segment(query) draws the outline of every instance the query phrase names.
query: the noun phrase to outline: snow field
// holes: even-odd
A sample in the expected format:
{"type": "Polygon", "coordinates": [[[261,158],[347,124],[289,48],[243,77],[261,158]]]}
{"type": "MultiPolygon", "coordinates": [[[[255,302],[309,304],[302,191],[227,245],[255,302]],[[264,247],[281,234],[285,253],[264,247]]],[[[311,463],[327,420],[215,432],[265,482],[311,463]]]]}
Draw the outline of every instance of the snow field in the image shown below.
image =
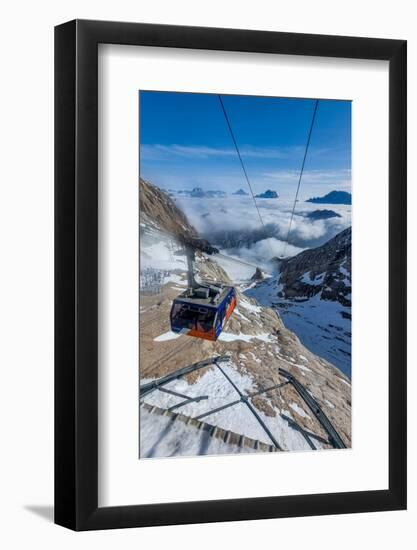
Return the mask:
{"type": "MultiPolygon", "coordinates": [[[[155,390],[144,399],[149,404],[164,408],[169,408],[184,402],[189,398],[208,396],[200,401],[193,401],[173,410],[194,418],[223,406],[231,402],[240,400],[240,395],[217,366],[208,369],[194,384],[189,385],[185,379],[174,380],[163,387],[183,396],[179,396],[155,390]]],[[[244,402],[239,402],[234,405],[208,415],[201,419],[208,423],[266,443],[271,445],[271,439],[244,402]]],[[[309,450],[310,447],[301,433],[280,416],[281,411],[273,405],[266,395],[262,396],[274,410],[276,416],[268,416],[256,408],[256,412],[284,450],[309,450]]],[[[244,396],[255,392],[257,388],[251,376],[240,372],[232,362],[221,364],[221,368],[244,396]]],[[[195,452],[196,441],[191,441],[188,448],[185,441],[181,441],[180,454],[201,454],[195,452]]],[[[146,426],[141,437],[146,448],[151,447],[149,438],[155,436],[147,433],[150,426],[146,426]]],[[[299,406],[296,412],[301,411],[304,415],[308,416],[299,406]]],[[[317,448],[321,447],[317,441],[317,448]]],[[[159,431],[159,426],[154,428],[159,431]]],[[[291,417],[287,410],[287,416],[291,417]]]]}
{"type": "Polygon", "coordinates": [[[192,426],[188,426],[181,422],[172,422],[171,418],[167,416],[159,416],[142,409],[141,414],[140,447],[140,454],[141,458],[206,455],[230,454],[256,452],[256,450],[246,446],[242,447],[225,443],[222,439],[210,436],[208,432],[198,429],[192,426]]]}

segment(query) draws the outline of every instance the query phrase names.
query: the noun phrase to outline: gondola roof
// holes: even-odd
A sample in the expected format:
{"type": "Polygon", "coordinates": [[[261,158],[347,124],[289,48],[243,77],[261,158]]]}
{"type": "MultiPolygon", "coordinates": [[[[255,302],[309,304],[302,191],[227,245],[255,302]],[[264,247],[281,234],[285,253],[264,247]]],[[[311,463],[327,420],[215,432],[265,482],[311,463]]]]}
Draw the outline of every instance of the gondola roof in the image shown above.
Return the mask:
{"type": "Polygon", "coordinates": [[[202,296],[198,296],[198,287],[191,296],[189,290],[187,290],[180,294],[175,298],[175,302],[180,302],[198,306],[199,305],[207,307],[217,308],[219,304],[225,298],[232,287],[230,286],[226,286],[222,287],[219,287],[219,292],[214,296],[208,296],[207,298],[202,296]]]}

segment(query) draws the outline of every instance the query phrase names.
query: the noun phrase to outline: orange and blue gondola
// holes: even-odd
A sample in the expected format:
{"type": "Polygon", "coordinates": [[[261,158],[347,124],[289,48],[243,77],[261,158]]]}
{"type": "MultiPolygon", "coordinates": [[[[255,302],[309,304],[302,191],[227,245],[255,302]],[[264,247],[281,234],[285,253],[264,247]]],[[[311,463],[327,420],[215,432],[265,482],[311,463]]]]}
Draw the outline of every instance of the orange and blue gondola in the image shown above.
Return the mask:
{"type": "Polygon", "coordinates": [[[176,333],[181,333],[200,338],[215,341],[222,331],[227,321],[230,317],[236,305],[236,292],[234,288],[229,286],[219,287],[208,286],[193,289],[189,289],[178,296],[173,302],[170,315],[171,330],[176,333]]]}

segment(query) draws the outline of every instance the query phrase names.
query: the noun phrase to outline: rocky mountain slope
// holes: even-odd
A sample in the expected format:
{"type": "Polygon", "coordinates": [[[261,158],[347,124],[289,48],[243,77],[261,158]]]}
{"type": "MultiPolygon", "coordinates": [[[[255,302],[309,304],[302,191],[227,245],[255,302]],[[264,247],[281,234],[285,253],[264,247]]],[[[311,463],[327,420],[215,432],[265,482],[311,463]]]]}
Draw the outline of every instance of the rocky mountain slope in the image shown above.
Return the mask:
{"type": "Polygon", "coordinates": [[[289,298],[310,298],[319,294],[322,300],[338,301],[341,305],[351,307],[351,228],[348,228],[320,247],[307,250],[291,258],[281,261],[279,282],[281,286],[278,297],[289,298]]]}
{"type": "Polygon", "coordinates": [[[278,310],[287,327],[296,332],[304,344],[311,350],[333,363],[350,377],[351,362],[351,227],[337,235],[322,246],[304,251],[294,257],[280,261],[278,276],[259,283],[245,293],[259,301],[262,305],[271,306],[278,310]]]}
{"type": "Polygon", "coordinates": [[[191,225],[183,212],[178,207],[170,196],[158,187],[140,178],[139,185],[140,221],[141,232],[147,227],[161,230],[168,235],[175,237],[182,243],[186,243],[191,245],[198,249],[211,254],[217,250],[209,244],[207,240],[200,238],[195,228],[191,225]]]}

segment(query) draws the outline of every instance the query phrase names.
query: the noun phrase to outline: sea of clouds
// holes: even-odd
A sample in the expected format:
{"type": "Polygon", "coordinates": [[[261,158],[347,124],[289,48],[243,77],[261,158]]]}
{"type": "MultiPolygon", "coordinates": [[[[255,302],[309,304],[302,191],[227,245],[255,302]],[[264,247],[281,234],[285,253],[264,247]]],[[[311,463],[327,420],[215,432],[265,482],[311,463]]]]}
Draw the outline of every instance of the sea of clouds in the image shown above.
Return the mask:
{"type": "Polygon", "coordinates": [[[266,265],[271,257],[293,256],[305,249],[320,246],[338,233],[351,225],[351,206],[315,204],[302,201],[297,202],[289,232],[290,222],[294,201],[282,199],[257,199],[258,211],[251,197],[229,196],[225,198],[193,198],[176,196],[175,200],[177,204],[185,213],[189,220],[203,236],[229,254],[258,265],[266,265]],[[313,220],[307,217],[309,212],[326,209],[336,212],[340,217],[318,220],[313,220]]]}

